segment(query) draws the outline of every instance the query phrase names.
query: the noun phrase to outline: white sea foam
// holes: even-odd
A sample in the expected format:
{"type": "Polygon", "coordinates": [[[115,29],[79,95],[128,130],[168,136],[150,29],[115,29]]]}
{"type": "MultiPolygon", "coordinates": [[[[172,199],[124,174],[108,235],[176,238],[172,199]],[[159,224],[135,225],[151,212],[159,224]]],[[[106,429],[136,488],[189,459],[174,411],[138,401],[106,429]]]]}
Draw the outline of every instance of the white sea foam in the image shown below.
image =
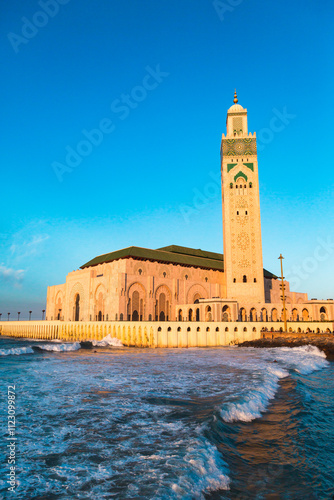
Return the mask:
{"type": "Polygon", "coordinates": [[[239,421],[248,422],[260,417],[266,411],[270,401],[274,398],[279,387],[279,380],[286,377],[292,372],[296,372],[306,375],[324,368],[329,365],[326,359],[326,355],[315,346],[307,345],[293,348],[287,347],[277,348],[264,351],[265,362],[268,361],[267,355],[271,356],[269,361],[276,360],[277,366],[259,364],[258,368],[262,368],[264,373],[263,380],[260,386],[252,390],[238,402],[228,402],[221,410],[221,415],[224,421],[229,422],[239,421]]]}
{"type": "Polygon", "coordinates": [[[33,354],[34,352],[32,348],[30,347],[22,347],[20,348],[2,349],[0,350],[0,354],[1,356],[14,355],[29,354],[33,354]]]}
{"type": "Polygon", "coordinates": [[[92,342],[94,346],[101,347],[111,346],[116,347],[121,347],[123,346],[122,342],[118,339],[113,337],[109,334],[108,335],[101,340],[102,341],[97,341],[93,340],[92,342]]]}
{"type": "Polygon", "coordinates": [[[261,417],[263,412],[266,410],[270,400],[274,398],[279,386],[279,380],[288,376],[289,372],[278,367],[273,368],[269,366],[266,369],[266,373],[262,385],[257,388],[252,390],[246,397],[244,401],[239,403],[228,403],[221,411],[221,415],[224,421],[228,422],[239,421],[248,422],[261,417]]]}
{"type": "MultiPolygon", "coordinates": [[[[186,466],[178,482],[172,484],[172,489],[177,498],[182,499],[203,499],[205,494],[211,491],[224,490],[229,490],[230,480],[227,474],[227,466],[215,445],[211,444],[202,434],[202,430],[198,429],[198,437],[191,439],[187,446],[185,455],[183,461],[186,466]]],[[[180,471],[182,467],[180,463],[180,471]]]]}
{"type": "Polygon", "coordinates": [[[54,345],[47,344],[43,344],[36,346],[43,350],[49,351],[62,352],[68,352],[80,350],[81,346],[79,342],[74,342],[76,343],[72,343],[64,344],[66,343],[54,345]]]}
{"type": "Polygon", "coordinates": [[[275,349],[276,359],[281,363],[285,363],[290,370],[306,375],[318,370],[322,369],[329,365],[324,352],[320,350],[315,346],[309,345],[297,347],[292,348],[286,347],[275,349]]]}

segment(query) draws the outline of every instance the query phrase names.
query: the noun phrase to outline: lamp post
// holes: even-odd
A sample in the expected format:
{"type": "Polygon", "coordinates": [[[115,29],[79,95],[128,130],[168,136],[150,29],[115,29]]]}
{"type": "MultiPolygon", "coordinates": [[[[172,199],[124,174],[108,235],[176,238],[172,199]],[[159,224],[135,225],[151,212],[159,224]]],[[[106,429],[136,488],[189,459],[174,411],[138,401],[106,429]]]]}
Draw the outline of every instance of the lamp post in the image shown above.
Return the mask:
{"type": "Polygon", "coordinates": [[[18,320],[19,322],[20,316],[21,313],[20,312],[16,313],[18,314],[18,320]]]}
{"type": "Polygon", "coordinates": [[[278,259],[281,261],[281,282],[282,296],[281,296],[283,303],[283,313],[284,327],[284,331],[287,332],[287,320],[286,316],[285,297],[285,289],[283,271],[283,260],[284,258],[281,253],[278,259]]]}
{"type": "Polygon", "coordinates": [[[45,310],[42,310],[42,320],[44,320],[44,316],[45,310]]]}
{"type": "Polygon", "coordinates": [[[9,320],[10,312],[6,313],[8,314],[8,322],[9,320]]]}
{"type": "Polygon", "coordinates": [[[32,311],[29,311],[29,320],[31,320],[31,315],[32,311]]]}

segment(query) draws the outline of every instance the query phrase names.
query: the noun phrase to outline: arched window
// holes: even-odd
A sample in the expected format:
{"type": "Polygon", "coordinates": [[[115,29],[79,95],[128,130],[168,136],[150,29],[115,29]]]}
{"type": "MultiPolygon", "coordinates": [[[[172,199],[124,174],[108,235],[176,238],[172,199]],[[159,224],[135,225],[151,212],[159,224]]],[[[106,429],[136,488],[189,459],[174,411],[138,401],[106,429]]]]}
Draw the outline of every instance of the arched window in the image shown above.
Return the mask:
{"type": "Polygon", "coordinates": [[[158,301],[159,313],[159,321],[164,321],[166,320],[166,316],[165,312],[166,308],[166,297],[164,293],[160,293],[158,301]]]}
{"type": "Polygon", "coordinates": [[[140,300],[139,292],[137,290],[133,292],[132,297],[132,321],[139,321],[139,312],[140,306],[139,308],[140,300]]]}
{"type": "Polygon", "coordinates": [[[75,321],[79,321],[80,311],[80,296],[78,293],[75,298],[75,321]]]}
{"type": "Polygon", "coordinates": [[[227,305],[225,305],[222,309],[222,322],[223,320],[225,322],[230,321],[231,315],[231,311],[229,306],[227,305]]]}
{"type": "Polygon", "coordinates": [[[200,311],[198,307],[196,310],[196,321],[200,321],[200,311]]]}
{"type": "Polygon", "coordinates": [[[243,281],[244,283],[247,282],[247,276],[245,275],[243,275],[243,281]]]}
{"type": "Polygon", "coordinates": [[[267,312],[267,311],[264,307],[261,311],[262,321],[268,321],[267,312]]]}
{"type": "Polygon", "coordinates": [[[201,297],[199,293],[196,293],[193,298],[193,300],[194,304],[198,304],[199,302],[199,300],[201,297]]]}
{"type": "Polygon", "coordinates": [[[179,309],[178,314],[178,321],[182,321],[182,309],[179,309]]]}
{"type": "Polygon", "coordinates": [[[240,321],[247,321],[247,317],[245,308],[242,307],[240,310],[240,321]]]}
{"type": "Polygon", "coordinates": [[[188,314],[188,320],[191,321],[192,321],[193,313],[192,309],[189,309],[188,314]]]}
{"type": "Polygon", "coordinates": [[[212,321],[212,316],[211,307],[209,306],[207,306],[205,310],[205,321],[212,321]]]}
{"type": "Polygon", "coordinates": [[[320,321],[325,321],[329,318],[327,318],[327,313],[326,308],[322,306],[320,309],[320,321]]]}
{"type": "Polygon", "coordinates": [[[303,309],[302,314],[303,321],[309,321],[309,313],[307,309],[305,309],[307,308],[303,309]]]}
{"type": "Polygon", "coordinates": [[[253,307],[250,311],[250,317],[251,321],[256,321],[257,317],[256,313],[256,309],[254,308],[253,307]]]}
{"type": "Polygon", "coordinates": [[[278,312],[276,308],[273,308],[271,314],[271,318],[272,316],[271,320],[273,321],[277,321],[278,319],[278,312]]]}

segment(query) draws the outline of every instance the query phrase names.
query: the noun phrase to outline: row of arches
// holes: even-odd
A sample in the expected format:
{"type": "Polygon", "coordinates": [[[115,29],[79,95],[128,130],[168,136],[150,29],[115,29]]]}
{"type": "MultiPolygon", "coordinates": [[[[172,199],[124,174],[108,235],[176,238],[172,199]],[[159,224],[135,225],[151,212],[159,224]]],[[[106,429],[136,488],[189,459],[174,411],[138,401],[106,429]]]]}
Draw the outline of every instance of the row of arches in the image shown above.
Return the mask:
{"type": "MultiPolygon", "coordinates": [[[[216,307],[214,316],[210,305],[199,305],[199,300],[207,298],[208,294],[204,287],[199,284],[191,286],[187,293],[188,301],[192,306],[185,309],[180,308],[176,312],[172,307],[172,293],[167,285],[160,285],[156,290],[150,304],[149,311],[146,300],[147,294],[144,286],[137,282],[130,285],[127,295],[125,314],[121,313],[118,318],[116,314],[114,319],[133,321],[213,321],[232,321],[232,319],[245,322],[252,321],[283,321],[284,317],[283,309],[275,307],[269,308],[263,306],[260,310],[252,306],[249,310],[242,306],[239,310],[238,317],[232,316],[230,306],[224,305],[218,314],[216,307]]],[[[289,306],[286,310],[287,321],[309,321],[313,320],[328,321],[329,315],[326,306],[321,306],[316,313],[316,318],[312,318],[308,307],[303,307],[298,305],[298,307],[289,306]]],[[[70,296],[70,312],[68,320],[77,321],[85,319],[83,314],[85,301],[82,284],[77,283],[72,289],[70,296]]],[[[89,320],[98,321],[108,320],[108,314],[105,314],[106,302],[106,294],[103,285],[99,285],[95,292],[94,309],[93,314],[89,314],[89,320]]],[[[48,319],[64,320],[64,303],[63,294],[60,290],[56,296],[53,316],[48,319]]]]}
{"type": "MultiPolygon", "coordinates": [[[[207,327],[202,329],[201,327],[197,327],[195,331],[198,332],[204,331],[208,332],[213,331],[218,332],[222,331],[227,332],[231,331],[236,332],[240,331],[247,332],[248,328],[246,327],[242,328],[236,327],[232,328],[226,327],[222,329],[219,328],[221,327],[212,328],[212,330],[209,326],[207,327]]],[[[193,331],[192,327],[187,327],[185,331],[189,332],[193,331]]],[[[177,332],[179,332],[183,331],[182,327],[178,326],[180,327],[177,327],[177,332]]],[[[254,327],[248,331],[257,332],[257,328],[254,327]]],[[[172,331],[172,328],[168,326],[167,331],[168,332],[172,331]]],[[[162,332],[162,327],[158,327],[158,332],[162,332]]]]}
{"type": "MultiPolygon", "coordinates": [[[[258,311],[253,307],[247,313],[246,308],[242,307],[239,311],[239,321],[283,321],[284,317],[284,310],[283,308],[279,310],[275,307],[269,310],[267,308],[263,308],[258,311]]],[[[310,313],[308,308],[305,307],[301,309],[293,308],[290,311],[285,307],[287,321],[311,321],[310,313]]],[[[329,316],[325,307],[321,307],[319,311],[319,315],[320,321],[327,321],[329,316]]]]}

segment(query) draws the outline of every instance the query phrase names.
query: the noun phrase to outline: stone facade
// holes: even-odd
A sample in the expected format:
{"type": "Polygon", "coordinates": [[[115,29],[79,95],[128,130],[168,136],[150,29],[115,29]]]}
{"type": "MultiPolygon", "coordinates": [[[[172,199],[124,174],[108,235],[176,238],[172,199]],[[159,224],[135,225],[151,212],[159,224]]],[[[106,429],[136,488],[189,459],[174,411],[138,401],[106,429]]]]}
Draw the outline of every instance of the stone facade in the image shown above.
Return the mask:
{"type": "MultiPolygon", "coordinates": [[[[222,136],[221,149],[222,200],[223,214],[224,256],[216,253],[174,246],[154,250],[132,247],[96,257],[79,269],[68,274],[64,284],[48,287],[46,317],[48,321],[82,322],[105,321],[131,321],[150,322],[154,321],[249,322],[278,322],[283,320],[283,312],[280,283],[276,276],[263,269],[256,134],[248,133],[247,111],[239,104],[235,94],[234,103],[227,112],[227,134],[222,136]]],[[[285,282],[287,320],[293,322],[334,321],[334,301],[308,300],[307,294],[290,291],[289,283],[285,282]]]]}
{"type": "Polygon", "coordinates": [[[227,297],[247,302],[264,302],[264,285],[262,255],[259,189],[256,141],[256,134],[248,133],[247,110],[240,105],[235,94],[234,104],[227,112],[227,134],[222,136],[221,149],[221,168],[223,220],[224,252],[227,292],[227,297]]]}
{"type": "Polygon", "coordinates": [[[59,319],[67,321],[125,320],[154,321],[160,320],[173,321],[178,320],[176,305],[186,303],[191,304],[202,298],[209,299],[226,295],[225,274],[219,270],[190,267],[175,264],[136,260],[130,257],[124,259],[100,264],[93,267],[88,267],[68,274],[65,284],[48,288],[46,318],[52,320],[59,319]],[[79,296],[79,304],[75,303],[79,296]]]}

